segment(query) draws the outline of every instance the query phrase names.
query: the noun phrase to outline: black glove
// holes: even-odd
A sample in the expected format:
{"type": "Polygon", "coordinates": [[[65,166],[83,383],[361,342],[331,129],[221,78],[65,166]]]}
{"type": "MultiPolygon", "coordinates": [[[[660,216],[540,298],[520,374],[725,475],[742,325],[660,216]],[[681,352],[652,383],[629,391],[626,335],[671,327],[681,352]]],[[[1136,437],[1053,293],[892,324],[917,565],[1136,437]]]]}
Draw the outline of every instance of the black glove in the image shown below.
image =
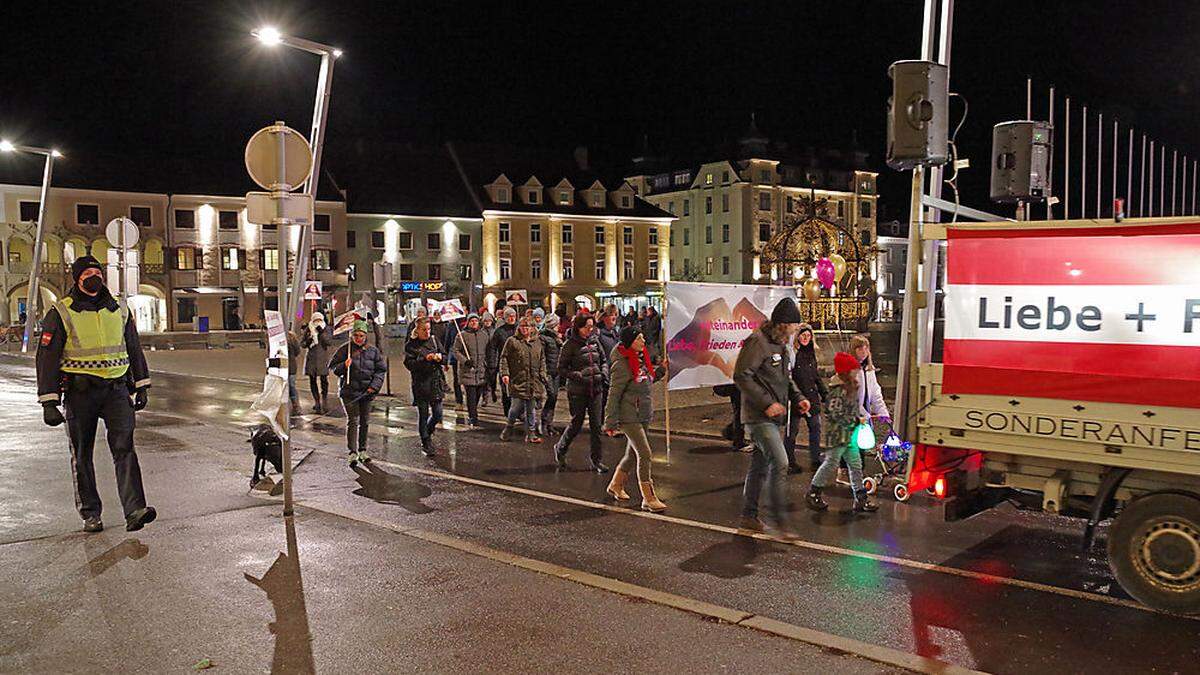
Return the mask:
{"type": "Polygon", "coordinates": [[[468,369],[474,369],[474,361],[469,359],[464,361],[464,366],[468,369]]]}
{"type": "Polygon", "coordinates": [[[63,424],[66,420],[56,404],[51,402],[47,402],[43,404],[43,419],[45,424],[51,426],[57,426],[63,424]]]}
{"type": "Polygon", "coordinates": [[[146,408],[148,404],[148,393],[146,388],[139,388],[135,393],[133,407],[135,411],[140,411],[146,408]]]}

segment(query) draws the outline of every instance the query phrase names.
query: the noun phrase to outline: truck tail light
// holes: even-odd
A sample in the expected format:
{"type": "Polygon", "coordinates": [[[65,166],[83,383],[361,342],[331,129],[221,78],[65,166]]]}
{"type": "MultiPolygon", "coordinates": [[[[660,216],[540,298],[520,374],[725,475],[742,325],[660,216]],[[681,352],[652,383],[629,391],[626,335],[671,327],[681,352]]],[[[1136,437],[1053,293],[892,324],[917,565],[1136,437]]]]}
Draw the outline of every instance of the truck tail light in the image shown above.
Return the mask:
{"type": "Polygon", "coordinates": [[[939,476],[934,483],[934,494],[939,499],[945,499],[947,492],[947,484],[945,476],[939,476]]]}

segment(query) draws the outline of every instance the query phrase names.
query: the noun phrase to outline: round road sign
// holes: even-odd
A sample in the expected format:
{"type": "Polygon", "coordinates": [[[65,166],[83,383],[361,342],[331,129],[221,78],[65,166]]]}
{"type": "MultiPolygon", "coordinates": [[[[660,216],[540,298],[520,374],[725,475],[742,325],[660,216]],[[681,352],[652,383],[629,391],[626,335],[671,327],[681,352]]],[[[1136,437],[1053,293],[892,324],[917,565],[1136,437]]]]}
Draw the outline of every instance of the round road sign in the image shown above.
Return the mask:
{"type": "Polygon", "coordinates": [[[124,226],[124,244],[125,248],[132,248],[139,242],[139,233],[137,225],[130,219],[123,217],[118,217],[110,221],[106,227],[106,237],[109,243],[113,247],[121,247],[121,233],[120,228],[124,226]]]}
{"type": "Polygon", "coordinates": [[[274,189],[282,179],[288,191],[299,188],[310,175],[312,167],[312,151],[307,141],[298,131],[280,123],[258,130],[248,141],[245,152],[245,162],[248,173],[255,183],[266,190],[274,189]],[[280,165],[280,136],[282,136],[284,147],[282,173],[280,165]]]}

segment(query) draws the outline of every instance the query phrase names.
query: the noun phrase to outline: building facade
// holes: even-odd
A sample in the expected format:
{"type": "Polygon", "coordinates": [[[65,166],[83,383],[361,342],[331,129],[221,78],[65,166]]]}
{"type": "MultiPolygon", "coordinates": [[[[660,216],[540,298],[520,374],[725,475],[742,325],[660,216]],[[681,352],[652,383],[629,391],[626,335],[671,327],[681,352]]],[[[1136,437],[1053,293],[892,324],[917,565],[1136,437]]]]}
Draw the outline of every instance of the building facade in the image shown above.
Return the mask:
{"type": "MultiPolygon", "coordinates": [[[[400,317],[411,317],[425,300],[461,298],[470,309],[480,307],[481,285],[482,218],[456,216],[424,216],[366,213],[353,213],[348,215],[348,225],[344,241],[345,261],[356,265],[358,272],[355,288],[364,291],[379,290],[375,300],[380,314],[388,323],[400,317]],[[378,262],[391,263],[391,284],[376,289],[373,277],[373,265],[378,262]]],[[[355,303],[361,299],[361,293],[355,293],[355,303]]]]}
{"type": "Polygon", "coordinates": [[[515,290],[524,291],[530,305],[553,309],[564,304],[569,312],[582,305],[594,309],[611,302],[621,307],[656,305],[661,309],[662,283],[668,279],[671,271],[668,245],[673,216],[638,197],[634,187],[623,181],[615,181],[607,187],[597,179],[573,182],[567,177],[530,176],[516,184],[503,172],[483,186],[482,259],[483,304],[489,308],[515,290]]]}
{"type": "MultiPolygon", "coordinates": [[[[109,191],[52,187],[48,193],[42,251],[39,314],[71,289],[70,265],[78,257],[91,254],[104,264],[108,262],[109,244],[105,236],[105,225],[114,218],[125,217],[138,224],[139,237],[134,249],[139,253],[140,287],[130,294],[129,305],[139,329],[146,332],[167,331],[169,324],[168,303],[170,284],[165,268],[167,207],[168,197],[163,194],[109,191]]],[[[40,187],[31,185],[0,185],[0,286],[4,299],[0,309],[0,325],[19,323],[26,312],[29,279],[39,206],[40,187]]]]}
{"type": "Polygon", "coordinates": [[[844,189],[806,187],[816,178],[801,167],[770,159],[753,158],[741,160],[722,160],[660,173],[629,176],[626,180],[645,200],[677,217],[668,248],[674,279],[728,283],[770,283],[770,275],[760,271],[758,255],[764,245],[777,233],[801,200],[825,200],[827,218],[845,228],[866,250],[875,244],[878,197],[876,193],[876,173],[858,170],[843,172],[833,177],[848,181],[844,189]]]}
{"type": "MultiPolygon", "coordinates": [[[[243,327],[263,325],[263,309],[276,309],[278,305],[279,233],[277,226],[247,222],[244,196],[182,195],[170,195],[167,211],[169,215],[168,234],[171,299],[170,330],[183,331],[198,330],[205,325],[211,330],[235,330],[243,327]]],[[[346,284],[337,244],[345,240],[347,217],[344,202],[316,201],[307,279],[322,281],[324,298],[319,303],[302,303],[305,316],[317,306],[325,306],[346,284]]],[[[287,234],[290,250],[298,247],[299,227],[292,226],[287,234]]],[[[288,253],[289,287],[295,271],[295,253],[288,253]]]]}
{"type": "MultiPolygon", "coordinates": [[[[878,238],[878,248],[876,286],[878,298],[874,320],[880,322],[902,322],[902,316],[908,254],[908,239],[900,237],[883,236],[878,238]]],[[[946,277],[946,241],[942,239],[939,243],[938,273],[939,283],[936,304],[938,318],[942,317],[942,300],[946,277]]]]}

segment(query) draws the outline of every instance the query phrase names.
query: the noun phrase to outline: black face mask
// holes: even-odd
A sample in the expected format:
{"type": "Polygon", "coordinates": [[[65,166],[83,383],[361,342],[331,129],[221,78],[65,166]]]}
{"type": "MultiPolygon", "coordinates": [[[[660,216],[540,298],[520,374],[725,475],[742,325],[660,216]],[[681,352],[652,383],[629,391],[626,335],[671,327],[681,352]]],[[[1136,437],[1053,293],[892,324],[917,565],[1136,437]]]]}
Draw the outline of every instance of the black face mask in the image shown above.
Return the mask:
{"type": "Polygon", "coordinates": [[[104,281],[98,276],[90,276],[81,283],[82,289],[90,295],[94,295],[100,292],[104,287],[104,281]]]}

